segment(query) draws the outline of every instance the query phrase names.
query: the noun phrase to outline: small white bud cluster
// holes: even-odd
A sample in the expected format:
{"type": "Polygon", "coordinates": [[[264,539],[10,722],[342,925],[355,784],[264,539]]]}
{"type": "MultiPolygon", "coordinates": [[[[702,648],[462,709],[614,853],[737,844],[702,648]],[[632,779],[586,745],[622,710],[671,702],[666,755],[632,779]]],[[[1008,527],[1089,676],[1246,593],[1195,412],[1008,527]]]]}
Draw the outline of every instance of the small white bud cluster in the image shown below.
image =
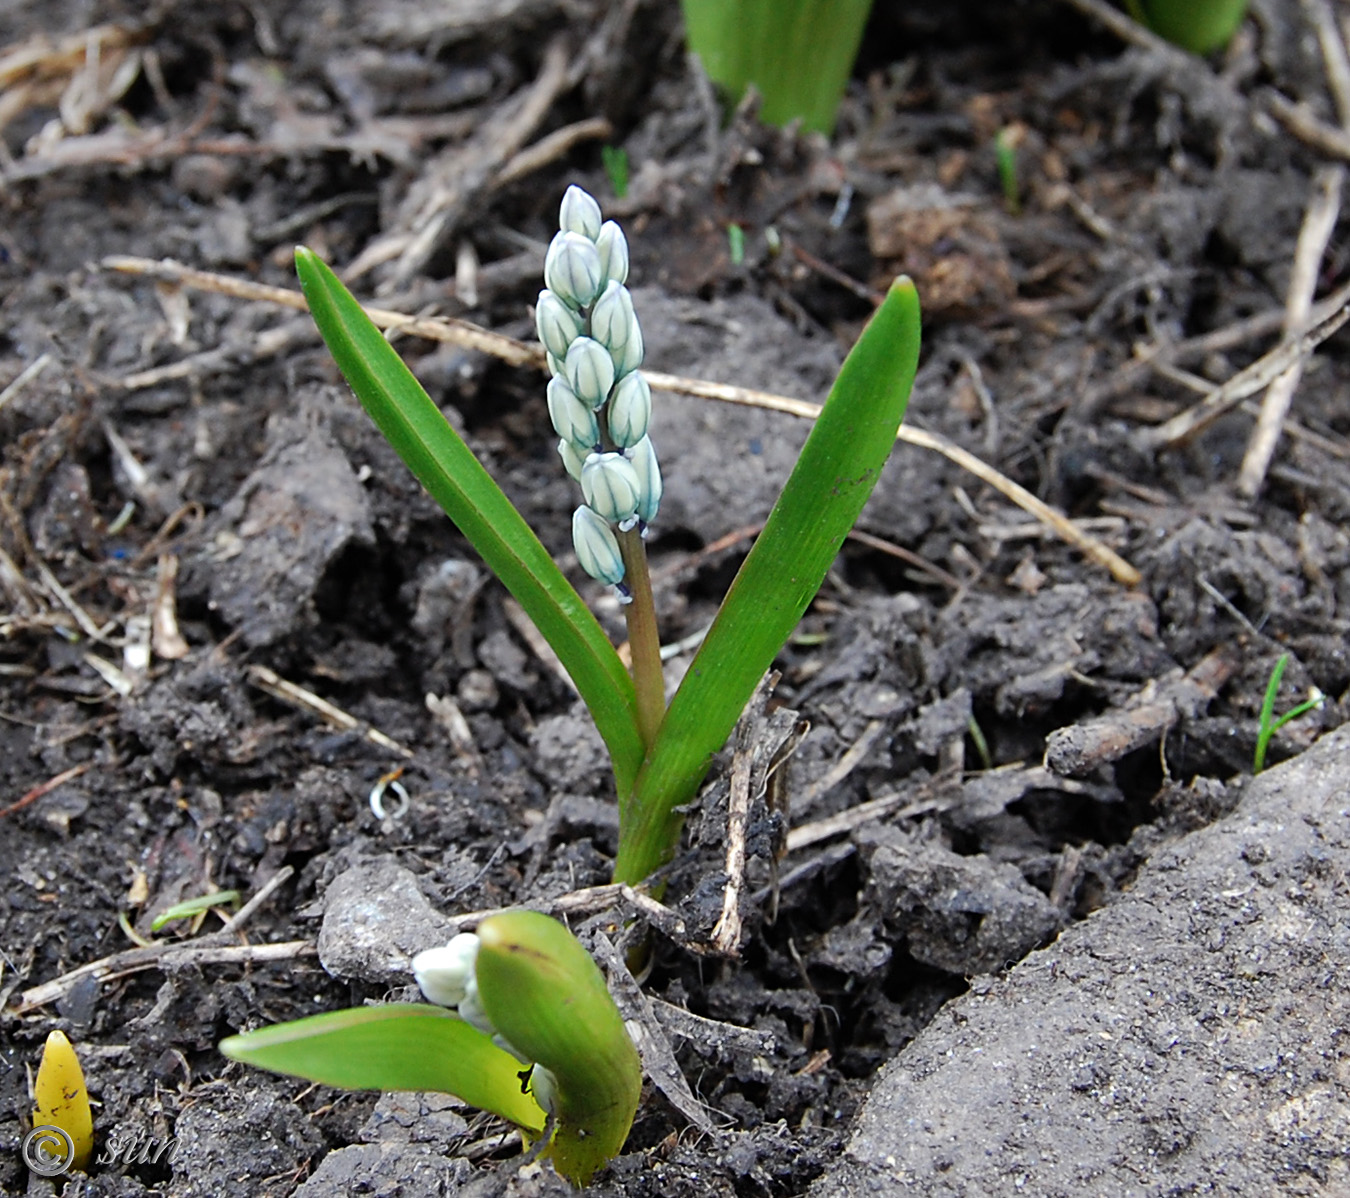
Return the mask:
{"type": "Polygon", "coordinates": [[[630,262],[625,234],[613,220],[603,221],[598,202],[575,184],[567,189],[560,208],[559,231],[548,248],[544,272],[545,286],[536,305],[536,325],[553,376],[548,386],[548,411],[559,440],[558,450],[568,474],[580,483],[585,503],[573,513],[573,539],[580,564],[591,577],[615,586],[622,601],[630,599],[623,582],[625,570],[615,530],[626,531],[637,525],[644,532],[657,513],[662,495],[661,474],[648,432],[651,413],[651,389],[639,370],[644,354],[643,338],[626,282],[630,262]]]}
{"type": "Polygon", "coordinates": [[[424,997],[435,1005],[456,1008],[461,1019],[493,1039],[495,1044],[525,1065],[532,1065],[531,1087],[540,1106],[547,1111],[552,1109],[557,1082],[548,1070],[531,1061],[497,1032],[480,999],[476,973],[479,939],[476,934],[466,932],[457,934],[446,945],[422,951],[412,959],[413,974],[424,997]]]}

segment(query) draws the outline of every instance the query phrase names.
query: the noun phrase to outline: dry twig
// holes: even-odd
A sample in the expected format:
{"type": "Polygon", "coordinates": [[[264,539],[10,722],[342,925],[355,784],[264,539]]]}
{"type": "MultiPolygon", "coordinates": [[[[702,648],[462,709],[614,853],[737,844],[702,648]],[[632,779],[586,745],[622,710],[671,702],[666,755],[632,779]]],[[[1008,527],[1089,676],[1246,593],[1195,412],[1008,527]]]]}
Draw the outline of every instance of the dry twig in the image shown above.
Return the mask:
{"type": "MultiPolygon", "coordinates": [[[[902,424],[896,440],[938,452],[991,486],[1051,528],[1063,540],[1106,569],[1125,586],[1137,586],[1141,577],[1138,570],[1101,542],[1075,527],[1071,521],[979,458],[937,434],[902,424]]],[[[466,321],[444,318],[415,318],[382,309],[366,308],[366,313],[377,326],[485,352],[515,366],[546,367],[543,347],[494,333],[466,321]]],[[[239,280],[189,268],[175,262],[118,256],[104,259],[103,266],[121,272],[144,275],[244,299],[275,303],[299,310],[307,309],[303,295],[298,291],[239,280]]],[[[821,405],[761,391],[653,371],[643,371],[651,387],[702,398],[778,411],[812,421],[819,415],[821,405]]]]}
{"type": "Polygon", "coordinates": [[[1289,131],[1312,148],[1329,157],[1350,161],[1350,132],[1327,123],[1320,119],[1306,103],[1292,101],[1277,92],[1271,92],[1267,98],[1272,112],[1285,126],[1289,131]]]}
{"type": "Polygon", "coordinates": [[[650,999],[633,977],[622,957],[606,936],[598,934],[593,938],[592,951],[605,968],[611,992],[630,1029],[635,1025],[641,1032],[635,1039],[645,1073],[672,1104],[695,1126],[706,1133],[712,1132],[715,1126],[709,1115],[709,1109],[694,1096],[679,1066],[666,1032],[656,1014],[650,999]]]}
{"type": "Polygon", "coordinates": [[[92,763],[84,762],[65,770],[26,792],[23,796],[0,811],[0,818],[4,818],[22,810],[61,785],[80,776],[92,768],[92,763]]]}
{"type": "Polygon", "coordinates": [[[774,784],[783,779],[782,768],[798,747],[810,726],[785,707],[769,714],[768,704],[779,676],[772,671],[762,679],[736,728],[736,741],[728,783],[725,872],[727,877],[721,914],[711,933],[708,950],[718,955],[735,956],[739,953],[742,928],[741,907],[747,860],[747,840],[754,803],[763,795],[766,807],[788,820],[785,793],[774,784]]]}
{"type": "Polygon", "coordinates": [[[213,940],[220,940],[239,931],[252,917],[280,886],[286,883],[294,875],[294,867],[285,864],[265,882],[258,890],[223,926],[209,937],[213,940]]]}
{"type": "MultiPolygon", "coordinates": [[[[1313,189],[1298,238],[1287,297],[1284,330],[1287,337],[1307,323],[1321,265],[1340,213],[1345,166],[1322,167],[1314,177],[1313,189]]],[[[1239,472],[1238,490],[1249,499],[1255,496],[1262,486],[1302,372],[1302,362],[1296,362],[1269,386],[1239,472]]],[[[1318,36],[1328,84],[1343,130],[1350,128],[1350,59],[1343,34],[1328,0],[1305,0],[1304,6],[1318,36]]]]}
{"type": "Polygon", "coordinates": [[[81,979],[92,976],[100,982],[163,966],[253,964],[292,960],[316,955],[317,951],[313,942],[301,940],[274,944],[250,945],[224,945],[199,942],[166,942],[119,952],[77,968],[57,978],[22,992],[20,1006],[12,1013],[23,1014],[61,998],[81,979]]]}
{"type": "Polygon", "coordinates": [[[872,821],[887,817],[898,820],[948,809],[954,804],[950,801],[933,798],[907,801],[910,795],[898,793],[862,803],[830,816],[793,828],[788,834],[787,851],[792,853],[837,836],[844,835],[872,821]]]}
{"type": "Polygon", "coordinates": [[[1328,87],[1342,128],[1350,131],[1350,55],[1347,51],[1346,42],[1330,0],[1304,0],[1304,7],[1316,32],[1323,58],[1328,87]]]}
{"type": "MultiPolygon", "coordinates": [[[[1345,168],[1337,165],[1319,168],[1314,178],[1312,192],[1298,238],[1286,301],[1285,333],[1288,337],[1307,323],[1323,257],[1339,217],[1345,168]]],[[[1248,498],[1254,497],[1261,488],[1278,442],[1283,424],[1302,376],[1304,359],[1298,357],[1267,389],[1239,471],[1238,491],[1248,498]]]]}
{"type": "Polygon", "coordinates": [[[1052,731],[1046,739],[1045,767],[1061,777],[1082,777],[1132,751],[1159,739],[1180,719],[1196,717],[1215,697],[1237,668],[1237,652],[1231,644],[1223,644],[1200,661],[1193,669],[1149,682],[1122,707],[1093,720],[1052,731]]]}
{"type": "Polygon", "coordinates": [[[1143,446],[1150,449],[1172,448],[1191,439],[1247,398],[1268,386],[1294,364],[1303,360],[1350,319],[1350,285],[1346,285],[1333,298],[1341,301],[1331,314],[1315,322],[1298,336],[1282,340],[1277,346],[1214,390],[1198,405],[1181,413],[1160,425],[1142,432],[1139,439],[1143,446]]]}
{"type": "Polygon", "coordinates": [[[355,278],[382,263],[397,258],[393,284],[400,287],[425,267],[429,258],[454,230],[467,210],[491,187],[495,177],[521,149],[565,88],[570,57],[565,43],[560,37],[548,45],[538,77],[476,131],[467,146],[455,146],[436,157],[410,189],[391,230],[367,247],[347,270],[346,278],[355,278]]]}
{"type": "Polygon", "coordinates": [[[305,688],[282,678],[269,668],[255,663],[247,667],[248,678],[258,687],[282,702],[318,716],[330,725],[343,731],[359,731],[365,739],[383,749],[391,751],[405,758],[416,756],[412,751],[384,733],[362,722],[354,716],[305,688]]]}

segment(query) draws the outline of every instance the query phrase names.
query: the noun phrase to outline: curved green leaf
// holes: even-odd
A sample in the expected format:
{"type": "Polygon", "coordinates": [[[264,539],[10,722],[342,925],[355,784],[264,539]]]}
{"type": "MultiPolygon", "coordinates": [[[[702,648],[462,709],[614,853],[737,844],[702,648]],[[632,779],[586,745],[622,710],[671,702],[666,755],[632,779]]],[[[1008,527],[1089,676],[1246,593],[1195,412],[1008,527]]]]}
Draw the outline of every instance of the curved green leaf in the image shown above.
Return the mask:
{"type": "Polygon", "coordinates": [[[499,1115],[536,1137],[545,1126],[545,1115],[531,1095],[522,1093],[521,1064],[484,1034],[447,1010],[424,1004],[395,1003],[326,1013],[229,1037],[220,1043],[220,1052],[233,1060],[344,1089],[396,1091],[438,1091],[451,1093],[469,1104],[499,1115]]]}
{"type": "Polygon", "coordinates": [[[813,598],[871,492],[894,443],[917,370],[921,323],[918,296],[910,279],[897,279],[847,358],[768,521],[738,573],[707,636],[671,704],[630,797],[620,794],[620,849],[614,873],[616,881],[637,884],[674,855],[683,820],[679,807],[690,801],[759,682],[813,598]]]}
{"type": "Polygon", "coordinates": [[[313,317],[338,366],[369,415],[406,464],[521,605],[558,656],[587,705],[610,752],[619,794],[629,792],[645,751],[637,726],[635,695],[631,679],[600,625],[507,497],[443,416],[409,369],[332,271],[311,251],[301,246],[296,252],[296,269],[313,317]]]}
{"type": "Polygon", "coordinates": [[[488,1015],[505,1040],[555,1075],[557,1129],[548,1151],[561,1175],[584,1186],[596,1169],[622,1151],[641,1096],[642,1072],[640,1059],[598,966],[570,931],[557,920],[535,911],[517,910],[486,918],[477,928],[481,944],[476,963],[479,996],[488,1015]]]}

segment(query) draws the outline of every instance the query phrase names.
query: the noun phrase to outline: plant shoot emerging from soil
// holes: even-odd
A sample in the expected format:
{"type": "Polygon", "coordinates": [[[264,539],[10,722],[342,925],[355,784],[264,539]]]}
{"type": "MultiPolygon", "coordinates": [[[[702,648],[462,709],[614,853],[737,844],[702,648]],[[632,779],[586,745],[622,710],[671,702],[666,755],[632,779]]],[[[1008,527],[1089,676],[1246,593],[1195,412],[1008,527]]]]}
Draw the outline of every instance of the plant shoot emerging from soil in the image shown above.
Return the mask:
{"type": "MultiPolygon", "coordinates": [[[[912,282],[897,279],[848,357],[777,502],[668,709],[644,538],[662,500],[661,476],[651,438],[653,396],[640,370],[645,346],[628,288],[628,246],[621,230],[581,188],[570,187],[563,199],[535,319],[551,375],[546,398],[562,464],[579,484],[584,502],[573,512],[573,538],[579,564],[592,577],[615,588],[624,606],[632,655],[631,676],[590,611],[515,509],[332,271],[307,249],[297,250],[297,269],[314,318],[347,381],[394,448],[525,609],[568,670],[610,751],[621,819],[614,880],[641,885],[673,858],[689,803],[756,687],[819,587],[889,455],[913,384],[919,350],[919,307],[912,282]]],[[[221,1045],[227,1055],[274,1070],[353,1088],[446,1090],[518,1124],[526,1138],[540,1141],[563,1175],[580,1184],[622,1148],[637,1105],[642,1077],[637,1055],[595,964],[565,928],[540,914],[514,911],[483,921],[477,933],[419,955],[413,966],[424,994],[443,1008],[404,1003],[332,1013],[231,1038],[221,1045]]]]}
{"type": "Polygon", "coordinates": [[[710,79],[724,89],[731,103],[737,103],[749,86],[761,94],[760,118],[771,125],[784,125],[799,120],[804,129],[828,134],[833,130],[837,109],[858,51],[873,0],[682,0],[689,49],[699,57],[710,79]]]}
{"type": "Polygon", "coordinates": [[[1134,18],[1171,42],[1193,53],[1208,54],[1226,47],[1243,20],[1249,0],[1127,0],[1127,9],[1134,18]]]}
{"type": "Polygon", "coordinates": [[[1266,757],[1270,741],[1275,733],[1291,721],[1322,705],[1326,697],[1315,689],[1310,697],[1298,704],[1278,719],[1274,717],[1274,709],[1283,675],[1289,660],[1289,654],[1281,654],[1271,673],[1264,696],[1259,719],[1258,733],[1253,762],[1253,774],[1259,774],[1264,770],[1266,757]]]}
{"type": "Polygon", "coordinates": [[[82,1069],[73,1045],[63,1031],[53,1030],[47,1038],[34,1084],[33,1142],[24,1149],[38,1160],[52,1159],[54,1173],[70,1168],[81,1170],[86,1168],[92,1155],[93,1141],[92,1113],[82,1069]]]}
{"type": "Polygon", "coordinates": [[[581,1186],[622,1148],[636,1111],[641,1088],[640,1060],[597,966],[572,934],[554,919],[533,911],[511,911],[483,920],[476,934],[462,933],[444,947],[427,950],[413,960],[414,976],[431,1005],[398,1003],[328,1013],[227,1038],[219,1047],[227,1057],[272,1070],[350,1089],[444,1090],[518,1125],[526,1141],[536,1140],[564,1177],[581,1186]]]}

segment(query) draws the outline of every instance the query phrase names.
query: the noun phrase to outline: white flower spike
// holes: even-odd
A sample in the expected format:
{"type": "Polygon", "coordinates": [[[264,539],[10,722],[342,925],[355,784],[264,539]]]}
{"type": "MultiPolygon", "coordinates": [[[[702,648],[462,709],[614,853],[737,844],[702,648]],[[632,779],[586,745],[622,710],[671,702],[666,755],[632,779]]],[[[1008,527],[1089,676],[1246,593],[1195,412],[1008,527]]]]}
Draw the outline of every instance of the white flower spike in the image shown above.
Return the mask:
{"type": "Polygon", "coordinates": [[[545,285],[536,308],[536,325],[552,377],[548,390],[548,407],[564,469],[580,483],[586,503],[573,514],[573,539],[581,566],[592,577],[614,586],[621,602],[631,602],[618,535],[640,525],[643,537],[660,504],[663,482],[649,435],[652,405],[650,385],[640,371],[646,348],[627,283],[630,263],[628,242],[617,222],[603,220],[598,202],[580,187],[568,187],[559,209],[559,230],[549,247],[545,263],[545,285]]]}

